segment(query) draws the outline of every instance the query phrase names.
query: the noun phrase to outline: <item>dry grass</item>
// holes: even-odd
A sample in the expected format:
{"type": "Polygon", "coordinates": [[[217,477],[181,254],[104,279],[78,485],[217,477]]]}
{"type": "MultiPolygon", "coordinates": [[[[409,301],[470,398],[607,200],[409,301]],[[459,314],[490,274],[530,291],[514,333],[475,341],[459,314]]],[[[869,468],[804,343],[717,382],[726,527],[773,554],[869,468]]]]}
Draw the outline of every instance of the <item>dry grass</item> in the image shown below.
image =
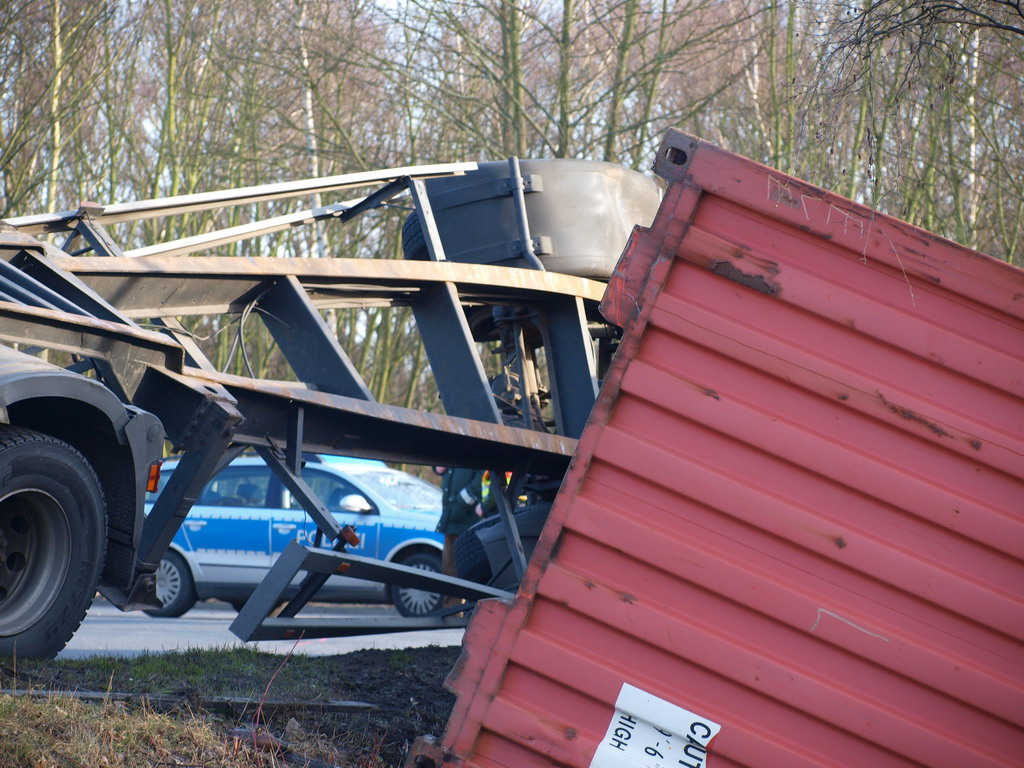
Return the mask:
{"type": "Polygon", "coordinates": [[[222,768],[272,764],[245,745],[229,742],[213,723],[194,717],[182,718],[156,713],[144,707],[129,707],[119,704],[86,704],[74,699],[50,699],[4,696],[0,698],[0,720],[3,724],[3,735],[0,739],[0,768],[52,768],[56,766],[100,766],[106,768],[137,768],[141,766],[198,766],[222,768]]]}
{"type": "Polygon", "coordinates": [[[355,768],[377,768],[382,764],[373,745],[352,763],[352,756],[321,734],[307,735],[294,719],[277,738],[264,728],[253,730],[250,722],[236,727],[203,714],[180,711],[172,713],[158,713],[145,706],[132,706],[117,702],[94,704],[71,698],[40,698],[0,695],[0,768],[170,768],[269,768],[308,761],[308,766],[351,766],[355,768]],[[287,754],[281,749],[281,737],[286,738],[287,754]]]}

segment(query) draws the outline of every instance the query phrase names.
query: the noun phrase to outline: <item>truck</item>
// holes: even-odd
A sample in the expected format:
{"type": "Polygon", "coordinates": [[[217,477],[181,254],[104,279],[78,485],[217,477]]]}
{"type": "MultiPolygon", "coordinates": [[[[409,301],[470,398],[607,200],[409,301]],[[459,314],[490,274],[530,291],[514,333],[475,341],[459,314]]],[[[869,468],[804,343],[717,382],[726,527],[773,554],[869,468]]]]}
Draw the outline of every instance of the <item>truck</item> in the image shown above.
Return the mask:
{"type": "Polygon", "coordinates": [[[660,196],[652,179],[610,164],[581,161],[511,160],[412,167],[102,206],[88,202],[66,212],[10,218],[0,226],[0,643],[0,656],[53,657],[75,633],[96,591],[122,610],[160,608],[154,588],[156,566],[206,481],[243,452],[254,452],[267,462],[319,528],[315,546],[292,543],[231,627],[244,640],[464,626],[465,617],[445,615],[381,621],[304,624],[297,614],[333,572],[470,599],[508,596],[505,588],[351,554],[359,532],[338,523],[302,477],[303,454],[346,455],[401,463],[484,468],[512,479],[496,496],[518,574],[527,560],[513,515],[519,497],[551,498],[567,466],[616,341],[615,329],[599,317],[597,305],[621,244],[636,220],[652,217],[660,196]],[[323,315],[367,306],[411,307],[444,413],[377,403],[323,315]],[[251,258],[195,254],[299,226],[337,226],[389,204],[412,209],[403,229],[405,258],[251,258]],[[110,231],[115,225],[356,189],[370,190],[356,199],[123,251],[110,231]],[[218,372],[182,322],[190,317],[226,313],[237,317],[241,344],[246,323],[262,322],[291,370],[289,380],[267,380],[218,372]],[[144,493],[156,488],[165,447],[178,456],[176,469],[150,511],[144,515],[144,493]],[[299,573],[303,586],[277,611],[283,592],[299,573]]]}

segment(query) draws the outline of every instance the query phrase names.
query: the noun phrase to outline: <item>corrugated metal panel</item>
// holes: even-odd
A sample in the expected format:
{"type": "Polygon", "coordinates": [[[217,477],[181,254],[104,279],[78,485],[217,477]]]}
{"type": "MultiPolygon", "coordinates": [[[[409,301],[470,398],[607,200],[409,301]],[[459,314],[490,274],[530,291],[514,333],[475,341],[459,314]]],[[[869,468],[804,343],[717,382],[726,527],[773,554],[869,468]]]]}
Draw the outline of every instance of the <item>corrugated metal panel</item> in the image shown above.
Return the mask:
{"type": "Polygon", "coordinates": [[[676,132],[667,138],[655,169],[674,182],[651,229],[635,233],[606,296],[605,312],[626,327],[626,335],[514,604],[482,604],[470,625],[462,660],[449,681],[460,696],[441,746],[419,761],[472,766],[592,765],[691,766],[1019,766],[1024,764],[1024,444],[1024,272],[676,132]],[[722,726],[707,749],[656,714],[615,706],[625,683],[694,714],[689,733],[703,737],[707,722],[722,726]],[[635,730],[632,722],[647,715],[662,731],[635,730]],[[627,714],[616,740],[613,718],[627,714]]]}

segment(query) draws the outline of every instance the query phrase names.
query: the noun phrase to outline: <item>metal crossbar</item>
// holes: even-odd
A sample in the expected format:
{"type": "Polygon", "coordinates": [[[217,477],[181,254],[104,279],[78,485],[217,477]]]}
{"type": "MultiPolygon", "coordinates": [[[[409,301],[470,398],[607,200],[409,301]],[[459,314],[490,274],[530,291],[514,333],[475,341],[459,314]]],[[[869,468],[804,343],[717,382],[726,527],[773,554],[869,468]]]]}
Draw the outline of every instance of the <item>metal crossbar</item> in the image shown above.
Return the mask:
{"type": "Polygon", "coordinates": [[[478,168],[475,162],[404,167],[245,187],[100,206],[89,204],[90,210],[79,209],[55,213],[40,214],[7,219],[3,222],[27,234],[38,234],[71,231],[79,219],[87,215],[96,223],[106,225],[284,199],[352,188],[392,181],[403,177],[424,178],[462,174],[478,168]]]}

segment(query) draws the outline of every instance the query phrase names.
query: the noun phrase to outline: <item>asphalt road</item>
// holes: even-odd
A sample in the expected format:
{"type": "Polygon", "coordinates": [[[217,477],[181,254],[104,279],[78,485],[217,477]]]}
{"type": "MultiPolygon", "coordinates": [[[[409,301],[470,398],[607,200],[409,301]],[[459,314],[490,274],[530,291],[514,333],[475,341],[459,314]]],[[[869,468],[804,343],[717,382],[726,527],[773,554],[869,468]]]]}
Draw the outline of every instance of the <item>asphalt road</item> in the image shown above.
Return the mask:
{"type": "MultiPolygon", "coordinates": [[[[348,638],[329,638],[293,641],[264,641],[244,645],[228,628],[237,613],[227,604],[214,601],[200,603],[180,618],[166,619],[152,618],[140,612],[123,613],[101,598],[97,598],[80,628],[58,658],[65,659],[83,658],[98,655],[132,656],[139,654],[198,648],[210,649],[249,645],[271,653],[296,653],[312,655],[331,655],[372,648],[402,648],[458,645],[462,642],[463,628],[364,636],[348,638]]],[[[300,616],[382,616],[397,615],[393,607],[381,605],[311,605],[304,608],[300,616]]]]}

